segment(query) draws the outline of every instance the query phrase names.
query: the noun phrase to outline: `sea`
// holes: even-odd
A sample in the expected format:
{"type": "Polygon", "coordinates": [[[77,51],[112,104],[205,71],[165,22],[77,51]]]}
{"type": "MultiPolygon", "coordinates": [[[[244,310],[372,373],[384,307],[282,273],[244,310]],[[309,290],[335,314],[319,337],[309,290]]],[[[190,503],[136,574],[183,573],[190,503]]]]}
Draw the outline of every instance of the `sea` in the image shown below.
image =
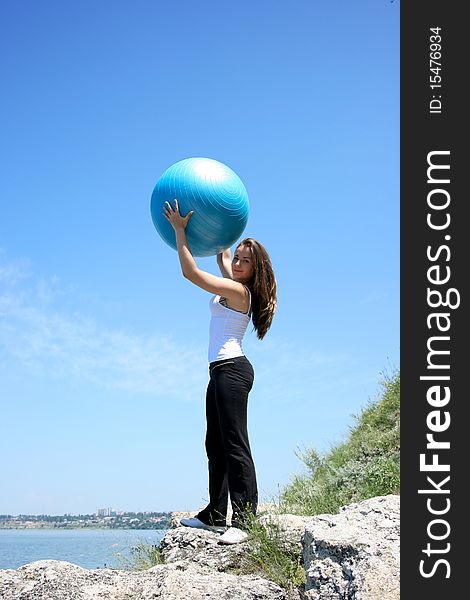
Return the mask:
{"type": "Polygon", "coordinates": [[[166,530],[89,529],[0,529],[0,569],[14,569],[33,561],[50,559],[66,561],[88,569],[107,568],[128,568],[133,555],[132,549],[143,543],[150,545],[157,545],[165,535],[166,530]]]}

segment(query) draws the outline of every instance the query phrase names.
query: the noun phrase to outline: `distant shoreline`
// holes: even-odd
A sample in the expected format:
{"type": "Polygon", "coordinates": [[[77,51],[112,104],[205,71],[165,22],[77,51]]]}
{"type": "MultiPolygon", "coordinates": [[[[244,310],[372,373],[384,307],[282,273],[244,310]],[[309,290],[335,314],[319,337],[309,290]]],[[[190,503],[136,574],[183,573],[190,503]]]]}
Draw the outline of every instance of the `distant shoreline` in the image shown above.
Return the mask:
{"type": "Polygon", "coordinates": [[[155,530],[155,531],[168,529],[168,526],[152,527],[121,527],[99,526],[61,526],[63,527],[49,525],[39,526],[6,526],[0,525],[0,530],[64,530],[129,530],[136,531],[143,530],[148,531],[155,530]]]}
{"type": "Polygon", "coordinates": [[[115,529],[138,530],[160,530],[167,529],[171,521],[171,517],[172,513],[154,512],[156,513],[120,513],[120,515],[100,517],[96,515],[57,515],[53,516],[45,515],[0,515],[0,530],[25,529],[64,529],[68,530],[77,529],[115,529]]]}

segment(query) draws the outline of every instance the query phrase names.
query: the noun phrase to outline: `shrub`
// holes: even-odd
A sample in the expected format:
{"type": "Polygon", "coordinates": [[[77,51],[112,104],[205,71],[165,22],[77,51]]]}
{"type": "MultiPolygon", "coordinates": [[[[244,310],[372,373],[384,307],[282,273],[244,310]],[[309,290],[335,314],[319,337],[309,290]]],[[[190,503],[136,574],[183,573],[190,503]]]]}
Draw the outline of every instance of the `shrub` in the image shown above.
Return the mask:
{"type": "Polygon", "coordinates": [[[142,539],[130,548],[130,556],[126,557],[121,554],[116,555],[122,569],[139,571],[148,569],[159,564],[163,564],[163,558],[159,547],[154,544],[150,544],[142,539]]]}
{"type": "Polygon", "coordinates": [[[329,453],[322,457],[313,447],[297,454],[307,467],[308,475],[296,475],[282,493],[281,500],[287,510],[293,513],[311,515],[323,513],[336,513],[341,506],[376,496],[394,493],[399,493],[400,483],[399,464],[400,460],[399,415],[400,391],[400,379],[399,372],[381,382],[383,389],[381,397],[367,406],[359,416],[355,416],[356,424],[350,431],[347,441],[331,449],[329,453]]]}

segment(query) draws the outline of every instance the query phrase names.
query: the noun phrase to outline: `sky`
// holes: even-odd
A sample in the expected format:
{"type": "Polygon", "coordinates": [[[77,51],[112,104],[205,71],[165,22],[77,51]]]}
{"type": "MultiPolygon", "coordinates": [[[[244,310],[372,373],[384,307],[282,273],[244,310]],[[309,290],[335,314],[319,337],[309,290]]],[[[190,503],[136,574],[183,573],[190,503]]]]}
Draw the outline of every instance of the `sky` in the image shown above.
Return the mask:
{"type": "MultiPolygon", "coordinates": [[[[335,0],[158,2],[147,0],[90,2],[24,0],[0,4],[0,56],[2,87],[0,98],[0,514],[85,514],[106,506],[125,511],[195,510],[207,502],[204,399],[208,379],[207,358],[210,295],[182,278],[176,252],[161,239],[151,221],[150,196],[160,175],[174,162],[197,155],[225,162],[243,180],[251,205],[245,235],[259,239],[271,255],[278,286],[278,309],[268,335],[260,342],[249,327],[243,347],[255,370],[255,383],[249,399],[249,430],[261,501],[275,501],[294,475],[306,472],[298,453],[311,446],[323,453],[345,440],[358,415],[382,390],[380,382],[399,367],[399,3],[386,0],[335,0]]],[[[196,259],[201,268],[218,275],[215,256],[196,259]]]]}

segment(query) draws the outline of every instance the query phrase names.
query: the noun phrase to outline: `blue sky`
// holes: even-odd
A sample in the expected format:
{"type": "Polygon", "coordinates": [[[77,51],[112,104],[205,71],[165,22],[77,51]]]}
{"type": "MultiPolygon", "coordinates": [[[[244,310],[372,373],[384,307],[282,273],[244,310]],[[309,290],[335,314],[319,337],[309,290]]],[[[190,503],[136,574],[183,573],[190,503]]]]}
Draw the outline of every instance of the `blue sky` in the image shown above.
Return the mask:
{"type": "MultiPolygon", "coordinates": [[[[210,295],[181,278],[176,252],[163,242],[152,225],[149,199],[159,175],[176,160],[201,155],[226,163],[241,177],[250,197],[250,215],[244,234],[258,238],[270,252],[278,283],[278,313],[264,341],[248,333],[244,350],[254,365],[256,378],[249,405],[249,427],[261,499],[272,500],[293,475],[304,470],[295,450],[310,445],[323,452],[346,437],[355,415],[379,394],[381,375],[399,368],[399,3],[377,0],[355,2],[294,0],[288,3],[208,1],[198,2],[67,2],[3,2],[0,9],[0,58],[2,75],[0,161],[0,441],[1,465],[0,513],[86,513],[107,506],[122,510],[190,510],[206,504],[207,472],[204,445],[204,403],[210,295]]],[[[215,258],[196,259],[201,267],[217,274],[215,258]]]]}

